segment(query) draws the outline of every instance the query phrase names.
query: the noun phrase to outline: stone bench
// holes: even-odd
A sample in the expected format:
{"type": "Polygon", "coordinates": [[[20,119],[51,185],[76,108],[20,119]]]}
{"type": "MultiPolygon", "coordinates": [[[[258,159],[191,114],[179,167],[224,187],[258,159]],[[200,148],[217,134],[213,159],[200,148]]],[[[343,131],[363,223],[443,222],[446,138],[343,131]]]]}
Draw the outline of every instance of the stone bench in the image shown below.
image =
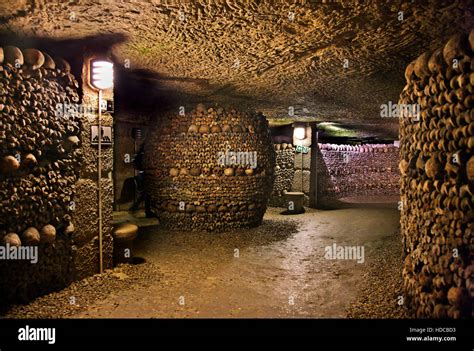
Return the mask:
{"type": "Polygon", "coordinates": [[[285,191],[284,196],[288,205],[287,212],[287,213],[292,214],[296,214],[303,213],[304,211],[303,202],[304,204],[304,193],[302,192],[286,192],[285,191]],[[294,205],[290,206],[290,204],[291,203],[294,205]]]}
{"type": "Polygon", "coordinates": [[[130,263],[133,257],[133,242],[137,236],[138,232],[138,226],[134,224],[128,223],[123,223],[116,226],[113,231],[114,245],[114,252],[113,257],[114,261],[114,265],[118,265],[120,263],[130,263]]]}

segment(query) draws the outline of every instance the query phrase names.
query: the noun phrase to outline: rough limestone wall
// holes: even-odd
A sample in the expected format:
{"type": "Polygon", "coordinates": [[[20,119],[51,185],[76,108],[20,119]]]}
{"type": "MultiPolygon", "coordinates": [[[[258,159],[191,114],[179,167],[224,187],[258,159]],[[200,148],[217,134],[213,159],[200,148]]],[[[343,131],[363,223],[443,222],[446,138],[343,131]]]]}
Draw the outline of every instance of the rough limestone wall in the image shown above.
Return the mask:
{"type": "Polygon", "coordinates": [[[340,199],[345,197],[362,196],[395,196],[399,194],[398,148],[388,144],[370,144],[351,146],[352,145],[318,144],[317,166],[318,198],[318,203],[322,204],[340,199]]]}
{"type": "MultiPolygon", "coordinates": [[[[114,193],[116,208],[119,211],[128,210],[132,204],[133,198],[133,194],[123,191],[126,180],[134,177],[134,165],[133,161],[134,153],[134,141],[132,134],[134,128],[140,128],[142,131],[142,138],[136,140],[136,145],[137,151],[146,138],[149,126],[150,116],[140,113],[134,113],[126,111],[120,111],[115,114],[114,137],[121,142],[114,144],[114,193]],[[125,157],[129,154],[129,158],[125,157]]],[[[134,192],[134,187],[130,187],[126,189],[134,192]]]]}
{"type": "Polygon", "coordinates": [[[282,207],[286,207],[287,205],[284,196],[285,191],[291,191],[292,187],[295,170],[295,148],[291,144],[283,143],[281,144],[274,144],[274,148],[276,153],[275,180],[274,182],[272,195],[269,202],[271,206],[282,207]]]}
{"type": "MultiPolygon", "coordinates": [[[[134,156],[134,140],[132,137],[132,132],[133,128],[140,128],[143,134],[143,138],[136,141],[136,151],[138,152],[142,143],[144,142],[148,126],[128,123],[115,123],[114,134],[116,139],[121,141],[115,146],[114,153],[114,193],[116,206],[117,211],[126,211],[131,207],[134,198],[135,186],[130,182],[130,178],[133,178],[136,171],[133,160],[134,156]],[[123,189],[125,185],[128,189],[123,189]]],[[[142,202],[140,206],[145,206],[142,202]]]]}
{"type": "Polygon", "coordinates": [[[458,35],[450,39],[447,44],[431,53],[425,52],[408,66],[405,73],[407,84],[401,94],[399,104],[417,104],[420,108],[420,116],[404,113],[400,119],[400,159],[402,208],[401,213],[401,227],[405,256],[403,275],[406,303],[416,317],[455,318],[474,317],[474,270],[473,201],[474,161],[473,157],[474,139],[474,69],[473,65],[474,31],[468,35],[458,35]]]}
{"type": "Polygon", "coordinates": [[[295,192],[304,192],[304,206],[309,206],[310,199],[311,183],[311,147],[308,153],[295,153],[294,158],[294,165],[295,171],[293,177],[291,190],[295,192]]]}
{"type": "Polygon", "coordinates": [[[157,121],[153,129],[149,131],[145,146],[144,162],[145,166],[146,182],[151,199],[152,207],[162,224],[172,228],[196,230],[222,230],[259,225],[264,215],[271,192],[274,178],[275,156],[267,121],[263,115],[226,110],[222,107],[208,108],[199,103],[193,111],[186,111],[184,116],[178,113],[169,115],[157,121]],[[227,151],[238,152],[257,152],[257,166],[254,170],[248,165],[223,165],[219,162],[218,153],[227,151]]]}
{"type": "Polygon", "coordinates": [[[73,211],[70,205],[75,195],[75,184],[79,176],[82,155],[80,130],[82,121],[73,113],[66,115],[57,112],[57,104],[75,104],[79,102],[78,83],[70,72],[70,64],[59,58],[53,59],[45,53],[32,49],[20,50],[14,46],[0,48],[0,246],[10,245],[20,247],[38,247],[38,262],[6,260],[0,260],[0,301],[4,303],[10,300],[24,301],[48,291],[64,287],[71,278],[72,256],[71,234],[73,230],[73,211]]]}

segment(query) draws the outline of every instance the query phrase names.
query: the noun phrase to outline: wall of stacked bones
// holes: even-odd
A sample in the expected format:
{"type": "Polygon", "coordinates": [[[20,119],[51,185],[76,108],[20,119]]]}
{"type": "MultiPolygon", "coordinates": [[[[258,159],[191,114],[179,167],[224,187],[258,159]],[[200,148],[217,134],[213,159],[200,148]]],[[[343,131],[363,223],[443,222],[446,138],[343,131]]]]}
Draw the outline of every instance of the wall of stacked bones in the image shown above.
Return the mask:
{"type": "Polygon", "coordinates": [[[284,196],[285,191],[291,191],[295,172],[295,149],[292,144],[286,143],[275,143],[274,147],[276,154],[275,179],[273,187],[273,191],[270,200],[270,205],[273,206],[286,207],[287,205],[284,196]]]}
{"type": "Polygon", "coordinates": [[[164,119],[160,119],[149,133],[145,145],[145,155],[144,159],[146,180],[153,208],[161,223],[171,228],[195,230],[223,230],[257,225],[261,223],[272,189],[274,177],[275,155],[266,118],[260,114],[241,112],[220,107],[207,107],[199,103],[196,108],[182,116],[178,113],[167,115],[164,119]],[[252,168],[250,164],[223,165],[219,162],[218,152],[257,152],[257,168],[252,168]]]}
{"type": "Polygon", "coordinates": [[[419,104],[421,112],[419,118],[406,111],[400,119],[400,159],[402,208],[401,223],[405,257],[403,274],[407,305],[419,317],[454,318],[474,316],[474,237],[473,233],[474,131],[474,63],[473,59],[474,41],[474,30],[468,35],[458,35],[452,38],[443,46],[432,52],[423,53],[407,67],[405,74],[407,83],[400,96],[400,104],[419,104]]]}
{"type": "Polygon", "coordinates": [[[351,196],[397,196],[399,193],[398,148],[391,144],[375,144],[355,145],[333,144],[319,143],[317,158],[318,201],[322,203],[332,201],[351,196]]]}
{"type": "Polygon", "coordinates": [[[78,84],[71,72],[69,64],[61,58],[52,59],[47,53],[32,49],[21,50],[16,47],[8,46],[0,49],[0,246],[39,246],[39,262],[34,265],[27,261],[0,260],[0,295],[2,299],[27,299],[31,292],[40,293],[46,284],[51,289],[63,286],[68,278],[72,257],[70,237],[73,232],[71,202],[73,200],[75,183],[78,178],[81,158],[80,139],[80,120],[73,114],[67,118],[56,114],[56,104],[74,104],[79,101],[78,84]]]}

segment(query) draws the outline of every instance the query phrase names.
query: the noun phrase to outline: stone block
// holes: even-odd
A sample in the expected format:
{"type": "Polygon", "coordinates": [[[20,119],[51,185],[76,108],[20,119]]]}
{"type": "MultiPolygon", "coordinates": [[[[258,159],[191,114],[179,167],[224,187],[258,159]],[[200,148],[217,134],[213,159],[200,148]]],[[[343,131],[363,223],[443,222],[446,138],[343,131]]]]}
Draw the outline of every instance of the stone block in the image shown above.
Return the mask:
{"type": "Polygon", "coordinates": [[[300,170],[303,165],[303,169],[310,170],[311,164],[311,148],[307,154],[296,153],[295,155],[294,164],[295,169],[300,170]]]}
{"type": "MultiPolygon", "coordinates": [[[[76,193],[74,199],[75,208],[73,216],[73,222],[75,229],[72,235],[73,242],[77,245],[81,245],[89,241],[94,237],[98,235],[98,202],[97,185],[95,181],[88,179],[80,179],[76,184],[76,193]]],[[[111,180],[107,178],[102,178],[102,203],[103,233],[112,234],[112,206],[110,205],[113,201],[113,185],[111,180]]]]}
{"type": "MultiPolygon", "coordinates": [[[[79,280],[92,275],[99,273],[100,268],[99,253],[99,240],[97,236],[92,240],[81,246],[73,246],[73,280],[79,280]]],[[[111,233],[103,236],[103,254],[104,270],[109,269],[113,267],[113,239],[111,233]]]]}
{"type": "Polygon", "coordinates": [[[301,170],[296,170],[294,174],[293,182],[292,187],[292,191],[302,191],[305,193],[309,193],[310,189],[310,180],[311,172],[304,169],[302,174],[301,170]]]}
{"type": "MultiPolygon", "coordinates": [[[[86,115],[82,118],[82,128],[81,135],[82,143],[83,161],[80,174],[81,178],[87,178],[96,179],[97,177],[98,163],[98,145],[91,145],[91,126],[98,125],[98,120],[97,115],[92,114],[86,115]]],[[[102,172],[102,176],[105,177],[113,170],[113,146],[102,146],[101,151],[102,172]]],[[[101,119],[101,125],[106,126],[113,126],[113,117],[108,114],[104,114],[101,119]]],[[[113,130],[112,132],[112,144],[114,139],[113,130]]]]}

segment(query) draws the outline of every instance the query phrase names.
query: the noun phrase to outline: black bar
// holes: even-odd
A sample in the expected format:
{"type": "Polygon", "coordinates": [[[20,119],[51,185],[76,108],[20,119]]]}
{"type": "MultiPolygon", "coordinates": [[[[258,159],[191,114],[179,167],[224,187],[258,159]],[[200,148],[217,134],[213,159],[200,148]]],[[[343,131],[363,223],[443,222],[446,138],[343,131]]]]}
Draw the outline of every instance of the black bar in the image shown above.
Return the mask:
{"type": "Polygon", "coordinates": [[[0,351],[45,349],[49,350],[64,350],[80,348],[94,350],[101,346],[120,350],[135,345],[134,351],[141,344],[156,345],[152,349],[160,350],[164,348],[167,340],[177,343],[184,341],[192,342],[195,337],[217,342],[218,337],[229,337],[227,348],[232,344],[233,339],[241,341],[243,337],[251,336],[266,340],[269,344],[286,340],[293,342],[295,346],[299,343],[307,344],[307,349],[335,350],[344,345],[353,350],[371,346],[381,349],[386,348],[401,350],[455,350],[474,350],[474,320],[379,320],[323,319],[231,319],[227,320],[217,319],[146,319],[113,319],[23,320],[14,320],[0,319],[0,351]],[[34,328],[55,328],[55,344],[50,344],[46,341],[18,341],[19,329],[27,327],[34,328]],[[455,337],[457,341],[413,341],[408,341],[406,337],[419,337],[423,338],[428,337],[455,337]]]}

